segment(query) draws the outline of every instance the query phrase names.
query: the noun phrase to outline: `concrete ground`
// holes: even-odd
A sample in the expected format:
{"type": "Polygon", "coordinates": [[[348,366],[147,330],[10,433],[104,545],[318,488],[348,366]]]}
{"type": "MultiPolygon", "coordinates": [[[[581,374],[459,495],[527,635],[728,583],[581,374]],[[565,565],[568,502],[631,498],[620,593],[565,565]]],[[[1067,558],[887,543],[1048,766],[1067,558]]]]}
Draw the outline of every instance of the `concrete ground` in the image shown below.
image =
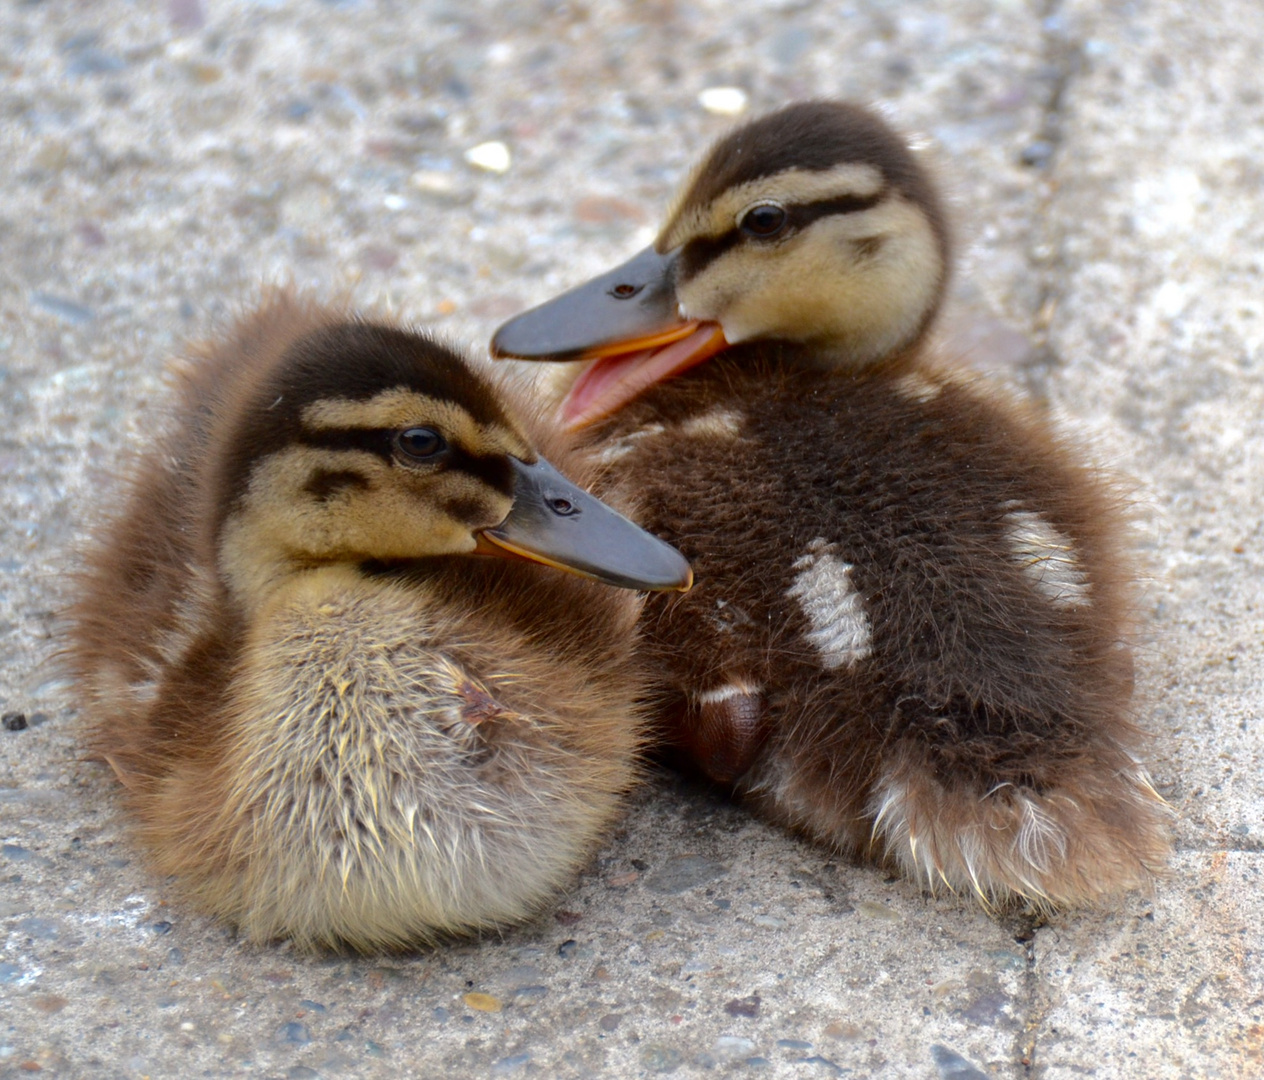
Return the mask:
{"type": "Polygon", "coordinates": [[[543,1077],[761,1074],[774,1077],[1248,1077],[1264,1075],[1264,574],[1264,10],[1257,0],[1053,0],[673,2],[198,0],[13,0],[0,6],[0,700],[9,730],[0,730],[0,1076],[543,1077]],[[316,959],[246,944],[173,901],[129,846],[104,768],[82,761],[66,686],[50,662],[74,556],[119,456],[156,422],[167,358],[247,304],[266,280],[354,291],[480,350],[499,320],[638,249],[685,166],[729,121],[699,104],[702,90],[741,87],[753,111],[812,94],[875,100],[927,145],[954,197],[962,262],[947,331],[973,360],[1049,402],[1093,454],[1128,479],[1147,576],[1139,686],[1157,783],[1178,813],[1170,879],[1109,913],[994,919],[961,899],[935,896],[772,829],[718,798],[664,775],[633,797],[627,818],[572,890],[533,924],[489,939],[405,957],[316,959]]]}

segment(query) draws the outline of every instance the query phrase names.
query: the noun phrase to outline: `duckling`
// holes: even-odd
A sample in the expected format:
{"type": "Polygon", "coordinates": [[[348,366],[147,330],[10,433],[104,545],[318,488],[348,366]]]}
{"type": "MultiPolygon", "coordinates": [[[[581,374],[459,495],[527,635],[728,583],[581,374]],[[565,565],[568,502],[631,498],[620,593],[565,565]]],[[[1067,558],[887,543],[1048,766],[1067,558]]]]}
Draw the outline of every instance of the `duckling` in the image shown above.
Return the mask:
{"type": "Polygon", "coordinates": [[[817,101],[795,104],[738,128],[715,143],[682,187],[653,246],[624,265],[504,324],[491,343],[494,356],[591,361],[574,379],[560,409],[606,472],[596,490],[615,504],[633,499],[640,522],[690,558],[699,582],[688,596],[651,601],[642,618],[649,667],[662,673],[665,739],[772,817],[841,849],[884,856],[927,885],[972,892],[988,907],[1018,903],[1049,907],[1089,904],[1150,882],[1168,856],[1167,811],[1140,762],[1132,696],[1130,567],[1116,492],[1037,413],[982,379],[937,360],[929,336],[952,265],[950,233],[937,187],[904,140],[874,113],[851,104],[817,101]]]}
{"type": "Polygon", "coordinates": [[[640,677],[631,649],[641,598],[630,590],[687,589],[690,570],[680,555],[563,478],[535,448],[564,449],[541,421],[516,418],[511,401],[467,361],[427,336],[280,293],[186,365],[171,423],[139,460],[123,511],[103,527],[74,610],[69,654],[93,749],[114,767],[151,863],[202,908],[259,942],[286,936],[302,947],[398,948],[523,919],[539,908],[580,866],[635,777],[643,727],[640,677]]]}

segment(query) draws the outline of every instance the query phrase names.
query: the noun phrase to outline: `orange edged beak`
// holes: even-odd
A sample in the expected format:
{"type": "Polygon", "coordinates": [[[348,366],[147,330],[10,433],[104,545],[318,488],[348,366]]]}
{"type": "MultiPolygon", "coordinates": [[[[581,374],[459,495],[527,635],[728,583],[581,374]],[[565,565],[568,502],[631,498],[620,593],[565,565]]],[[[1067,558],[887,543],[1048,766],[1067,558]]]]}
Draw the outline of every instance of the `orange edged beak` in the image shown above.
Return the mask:
{"type": "Polygon", "coordinates": [[[514,474],[514,502],[508,517],[499,525],[477,534],[477,553],[535,561],[619,587],[650,591],[686,591],[692,586],[692,572],[688,563],[677,551],[565,479],[551,464],[541,458],[531,465],[511,458],[514,474]]]}
{"type": "Polygon", "coordinates": [[[492,337],[491,355],[531,360],[594,360],[572,386],[560,409],[564,426],[575,430],[611,414],[652,385],[673,377],[715,355],[727,345],[719,324],[684,320],[679,316],[675,299],[675,254],[661,255],[650,246],[620,266],[506,322],[492,337]]]}

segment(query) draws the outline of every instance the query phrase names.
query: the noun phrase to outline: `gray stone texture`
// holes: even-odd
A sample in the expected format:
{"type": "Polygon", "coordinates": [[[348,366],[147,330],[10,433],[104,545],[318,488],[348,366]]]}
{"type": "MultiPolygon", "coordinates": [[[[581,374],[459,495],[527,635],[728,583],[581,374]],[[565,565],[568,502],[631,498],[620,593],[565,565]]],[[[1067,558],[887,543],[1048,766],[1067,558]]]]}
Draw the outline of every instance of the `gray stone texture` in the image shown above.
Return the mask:
{"type": "Polygon", "coordinates": [[[545,1077],[759,1074],[778,1077],[1250,1077],[1264,1075],[1264,856],[1264,73],[1264,11],[1257,0],[1064,0],[648,2],[208,0],[10,0],[0,11],[0,711],[13,714],[0,737],[0,1076],[545,1077]],[[529,926],[409,957],[311,959],[280,947],[254,948],[183,907],[130,846],[106,769],[82,759],[67,687],[55,668],[56,615],[72,589],[75,555],[128,455],[163,418],[164,370],[186,340],[211,333],[276,281],[396,311],[478,351],[501,319],[644,245],[682,170],[729,121],[699,106],[702,89],[741,86],[754,112],[809,94],[872,100],[924,144],[952,197],[961,265],[944,331],[948,346],[1048,405],[1091,455],[1118,474],[1134,515],[1145,576],[1138,696],[1157,784],[1178,814],[1172,872],[1152,897],[1128,897],[1112,912],[999,918],[790,837],[709,793],[663,774],[633,796],[625,820],[569,893],[529,926]],[[493,139],[509,147],[510,167],[499,175],[467,164],[465,151],[493,139]]]}

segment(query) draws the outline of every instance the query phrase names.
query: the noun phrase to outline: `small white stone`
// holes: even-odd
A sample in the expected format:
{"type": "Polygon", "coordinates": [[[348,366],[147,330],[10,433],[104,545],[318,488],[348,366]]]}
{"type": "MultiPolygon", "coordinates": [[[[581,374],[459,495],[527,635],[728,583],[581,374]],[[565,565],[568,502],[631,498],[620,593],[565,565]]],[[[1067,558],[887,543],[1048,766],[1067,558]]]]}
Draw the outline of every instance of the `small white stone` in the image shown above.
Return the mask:
{"type": "Polygon", "coordinates": [[[735,1061],[751,1055],[755,1049],[755,1044],[752,1040],[740,1036],[728,1035],[721,1035],[716,1040],[713,1046],[714,1055],[723,1061],[735,1061]]]}
{"type": "Polygon", "coordinates": [[[1190,289],[1184,284],[1174,281],[1166,281],[1154,292],[1153,301],[1154,305],[1160,316],[1167,319],[1174,319],[1183,312],[1188,303],[1190,295],[1190,289]]]}
{"type": "Polygon", "coordinates": [[[639,250],[650,245],[655,240],[658,230],[656,225],[644,225],[639,227],[633,234],[629,247],[633,250],[639,250]]]}
{"type": "Polygon", "coordinates": [[[193,59],[197,56],[202,46],[201,41],[195,38],[189,38],[179,37],[168,41],[165,47],[166,54],[170,59],[178,61],[185,61],[193,59]]]}
{"type": "Polygon", "coordinates": [[[448,173],[435,170],[420,170],[412,174],[410,182],[413,187],[421,191],[432,194],[449,194],[455,191],[456,187],[453,177],[448,173]]]}
{"type": "Polygon", "coordinates": [[[466,161],[472,165],[483,170],[500,174],[505,173],[511,166],[511,156],[509,148],[501,141],[489,141],[473,147],[466,151],[464,155],[466,161]]]}
{"type": "Polygon", "coordinates": [[[738,87],[723,86],[719,87],[709,87],[700,92],[697,99],[705,110],[716,115],[737,116],[745,112],[748,104],[748,97],[745,91],[738,87]]]}
{"type": "Polygon", "coordinates": [[[383,197],[383,205],[387,210],[394,211],[398,211],[404,209],[408,202],[401,196],[394,194],[389,194],[383,197]]]}

